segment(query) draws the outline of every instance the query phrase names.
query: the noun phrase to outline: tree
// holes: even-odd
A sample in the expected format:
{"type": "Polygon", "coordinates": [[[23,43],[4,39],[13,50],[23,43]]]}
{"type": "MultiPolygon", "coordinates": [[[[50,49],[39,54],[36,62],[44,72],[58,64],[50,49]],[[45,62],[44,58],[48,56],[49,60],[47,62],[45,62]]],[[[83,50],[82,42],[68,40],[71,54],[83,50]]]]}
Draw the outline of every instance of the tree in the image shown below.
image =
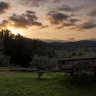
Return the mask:
{"type": "Polygon", "coordinates": [[[10,31],[6,29],[7,30],[1,30],[1,31],[0,33],[3,40],[4,50],[4,55],[10,56],[11,58],[11,62],[17,65],[21,65],[23,67],[28,67],[30,66],[29,62],[33,59],[30,58],[35,55],[40,55],[38,56],[45,55],[45,49],[46,51],[45,44],[43,41],[39,40],[26,38],[19,34],[15,35],[12,34],[11,31],[10,31]]]}
{"type": "Polygon", "coordinates": [[[0,55],[2,55],[4,51],[3,40],[4,39],[0,38],[0,55]]]}

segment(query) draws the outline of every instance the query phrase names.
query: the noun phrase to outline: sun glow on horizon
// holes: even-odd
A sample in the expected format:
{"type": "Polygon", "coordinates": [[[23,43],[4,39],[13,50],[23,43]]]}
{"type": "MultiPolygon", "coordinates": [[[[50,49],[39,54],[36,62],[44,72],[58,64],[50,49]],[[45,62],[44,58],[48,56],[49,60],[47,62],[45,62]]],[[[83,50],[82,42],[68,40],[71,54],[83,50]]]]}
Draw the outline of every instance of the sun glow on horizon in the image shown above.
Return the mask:
{"type": "Polygon", "coordinates": [[[16,35],[19,34],[23,35],[23,31],[25,30],[21,29],[16,29],[9,27],[11,28],[8,28],[12,33],[16,35]]]}

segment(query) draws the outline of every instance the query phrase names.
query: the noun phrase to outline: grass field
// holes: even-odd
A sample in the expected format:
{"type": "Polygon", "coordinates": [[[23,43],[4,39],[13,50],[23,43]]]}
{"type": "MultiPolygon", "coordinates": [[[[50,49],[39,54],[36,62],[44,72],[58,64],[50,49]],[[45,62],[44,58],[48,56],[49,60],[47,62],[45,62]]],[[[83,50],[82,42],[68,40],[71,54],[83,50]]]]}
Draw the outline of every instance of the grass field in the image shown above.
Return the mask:
{"type": "Polygon", "coordinates": [[[0,96],[96,96],[96,83],[95,81],[89,84],[83,84],[77,83],[73,80],[72,79],[70,75],[68,75],[60,73],[56,73],[44,74],[40,80],[37,79],[37,74],[35,73],[21,73],[9,72],[5,71],[7,72],[0,72],[0,96]]]}

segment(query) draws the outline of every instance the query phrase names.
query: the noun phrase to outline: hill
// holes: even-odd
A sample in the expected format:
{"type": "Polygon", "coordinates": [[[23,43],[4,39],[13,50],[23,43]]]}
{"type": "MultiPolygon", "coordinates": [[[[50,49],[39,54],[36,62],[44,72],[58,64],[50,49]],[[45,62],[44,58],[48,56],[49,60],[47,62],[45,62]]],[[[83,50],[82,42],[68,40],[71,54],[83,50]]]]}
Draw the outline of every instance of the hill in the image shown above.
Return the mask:
{"type": "Polygon", "coordinates": [[[81,40],[83,41],[70,42],[53,42],[47,43],[49,47],[50,45],[51,48],[58,49],[71,48],[86,48],[90,47],[88,48],[92,47],[90,48],[96,47],[96,41],[86,40],[81,40]]]}

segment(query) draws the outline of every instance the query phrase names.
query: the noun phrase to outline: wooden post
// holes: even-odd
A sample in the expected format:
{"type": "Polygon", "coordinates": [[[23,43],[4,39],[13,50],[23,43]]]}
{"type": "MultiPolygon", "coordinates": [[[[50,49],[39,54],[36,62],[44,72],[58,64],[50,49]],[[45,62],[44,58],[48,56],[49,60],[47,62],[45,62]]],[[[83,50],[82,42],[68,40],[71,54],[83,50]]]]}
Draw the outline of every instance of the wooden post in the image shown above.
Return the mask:
{"type": "Polygon", "coordinates": [[[38,78],[39,80],[42,75],[44,73],[41,71],[42,72],[38,71],[38,78]]]}

